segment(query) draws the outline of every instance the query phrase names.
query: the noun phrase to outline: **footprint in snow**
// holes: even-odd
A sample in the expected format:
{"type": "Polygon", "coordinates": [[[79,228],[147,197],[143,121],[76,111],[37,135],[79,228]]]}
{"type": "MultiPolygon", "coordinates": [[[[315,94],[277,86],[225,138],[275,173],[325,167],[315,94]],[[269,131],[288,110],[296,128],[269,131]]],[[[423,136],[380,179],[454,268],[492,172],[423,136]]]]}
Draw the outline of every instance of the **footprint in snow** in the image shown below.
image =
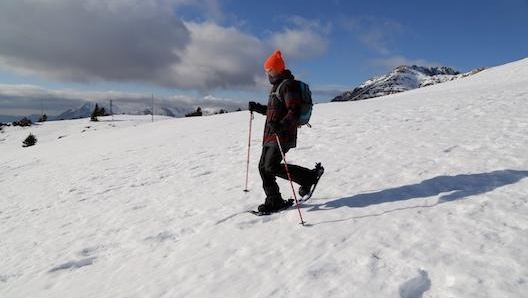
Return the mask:
{"type": "Polygon", "coordinates": [[[72,269],[76,269],[87,266],[92,265],[94,260],[97,258],[95,257],[88,257],[90,258],[86,258],[74,261],[70,261],[57,266],[48,271],[51,273],[64,270],[72,269]]]}
{"type": "Polygon", "coordinates": [[[401,298],[422,298],[424,293],[431,288],[431,280],[429,279],[427,271],[423,270],[419,270],[419,276],[416,277],[402,284],[399,289],[399,293],[401,298]]]}
{"type": "Polygon", "coordinates": [[[154,236],[149,236],[144,239],[146,241],[151,241],[159,243],[167,241],[177,241],[178,239],[177,235],[167,231],[163,231],[154,236]]]}
{"type": "Polygon", "coordinates": [[[6,283],[11,279],[15,279],[19,277],[21,275],[15,274],[10,274],[8,275],[0,275],[0,283],[6,283]]]}

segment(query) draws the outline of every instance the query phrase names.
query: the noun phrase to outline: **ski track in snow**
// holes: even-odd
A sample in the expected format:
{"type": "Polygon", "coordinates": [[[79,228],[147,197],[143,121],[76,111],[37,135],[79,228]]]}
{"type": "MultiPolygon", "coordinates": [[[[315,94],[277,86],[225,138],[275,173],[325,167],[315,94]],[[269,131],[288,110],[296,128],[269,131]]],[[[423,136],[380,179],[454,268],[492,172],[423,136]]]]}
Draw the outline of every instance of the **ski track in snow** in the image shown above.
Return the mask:
{"type": "MultiPolygon", "coordinates": [[[[158,119],[152,124],[149,117],[115,116],[120,121],[91,123],[86,119],[47,123],[29,128],[5,128],[0,135],[0,237],[0,297],[85,297],[396,297],[407,298],[434,297],[521,297],[528,292],[528,197],[528,163],[526,157],[528,142],[528,59],[484,71],[472,77],[381,98],[364,101],[315,105],[311,128],[300,129],[298,147],[288,152],[288,162],[310,167],[320,160],[326,170],[313,198],[300,206],[306,225],[302,228],[296,208],[259,218],[245,212],[264,201],[257,168],[264,117],[255,114],[251,146],[249,194],[244,192],[247,146],[247,112],[189,119],[158,119]],[[22,148],[21,143],[30,131],[38,137],[37,146],[22,148]]],[[[278,180],[284,198],[292,196],[289,183],[278,180]]]]}

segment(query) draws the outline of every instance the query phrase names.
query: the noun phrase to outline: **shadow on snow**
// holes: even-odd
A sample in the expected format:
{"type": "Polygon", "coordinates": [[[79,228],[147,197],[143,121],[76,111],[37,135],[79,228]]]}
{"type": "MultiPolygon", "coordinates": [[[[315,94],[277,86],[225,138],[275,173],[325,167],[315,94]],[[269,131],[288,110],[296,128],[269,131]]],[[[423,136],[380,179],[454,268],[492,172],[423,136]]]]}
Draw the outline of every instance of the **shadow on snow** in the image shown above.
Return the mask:
{"type": "Polygon", "coordinates": [[[382,190],[377,192],[361,194],[341,198],[321,204],[314,205],[310,205],[310,210],[327,209],[332,209],[344,207],[356,208],[363,207],[385,203],[436,196],[442,194],[437,204],[464,199],[468,197],[485,193],[506,185],[513,184],[528,176],[528,171],[508,170],[499,170],[487,173],[465,174],[453,176],[440,176],[420,182],[420,183],[382,190]]]}

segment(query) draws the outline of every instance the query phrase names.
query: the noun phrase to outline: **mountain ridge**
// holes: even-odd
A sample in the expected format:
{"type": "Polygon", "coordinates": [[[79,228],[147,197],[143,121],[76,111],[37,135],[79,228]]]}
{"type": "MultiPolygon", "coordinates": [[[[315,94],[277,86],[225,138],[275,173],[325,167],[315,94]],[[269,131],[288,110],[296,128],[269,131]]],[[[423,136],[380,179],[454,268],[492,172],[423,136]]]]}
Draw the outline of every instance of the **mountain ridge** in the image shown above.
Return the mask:
{"type": "Polygon", "coordinates": [[[378,97],[411,90],[466,77],[475,74],[485,68],[479,68],[466,73],[462,73],[449,67],[443,66],[436,67],[412,65],[403,65],[396,68],[384,75],[371,78],[352,90],[343,93],[333,98],[330,102],[355,101],[378,97]]]}

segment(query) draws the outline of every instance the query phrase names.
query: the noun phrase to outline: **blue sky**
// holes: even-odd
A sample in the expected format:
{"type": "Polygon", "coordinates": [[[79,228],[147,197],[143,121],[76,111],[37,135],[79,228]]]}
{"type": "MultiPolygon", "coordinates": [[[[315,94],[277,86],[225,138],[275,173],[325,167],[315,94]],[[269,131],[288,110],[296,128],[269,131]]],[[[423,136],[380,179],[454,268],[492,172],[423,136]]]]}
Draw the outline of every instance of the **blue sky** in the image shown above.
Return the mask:
{"type": "Polygon", "coordinates": [[[265,101],[268,86],[261,68],[263,60],[275,49],[282,49],[287,65],[297,77],[309,82],[317,101],[324,102],[374,76],[381,75],[402,64],[445,65],[463,72],[480,67],[494,66],[528,57],[528,0],[358,1],[271,0],[267,1],[209,0],[1,0],[0,5],[0,114],[28,113],[41,105],[44,97],[49,115],[79,105],[83,100],[98,101],[113,97],[125,101],[152,96],[185,106],[210,105],[232,107],[245,107],[248,100],[265,101]]]}

